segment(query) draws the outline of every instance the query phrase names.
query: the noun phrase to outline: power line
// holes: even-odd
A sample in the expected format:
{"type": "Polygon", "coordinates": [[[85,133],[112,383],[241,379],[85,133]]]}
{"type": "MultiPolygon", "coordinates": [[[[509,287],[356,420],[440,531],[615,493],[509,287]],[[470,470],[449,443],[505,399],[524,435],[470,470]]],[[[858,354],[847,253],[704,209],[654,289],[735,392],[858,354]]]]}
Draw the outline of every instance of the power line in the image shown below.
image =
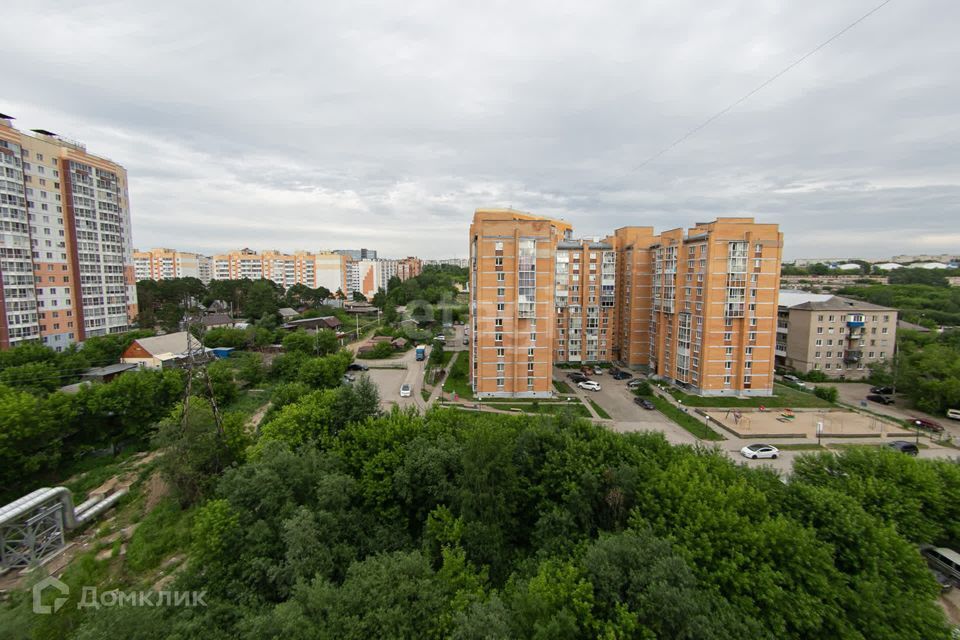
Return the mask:
{"type": "Polygon", "coordinates": [[[732,110],[806,60],[839,38],[891,2],[893,0],[885,0],[840,30],[808,52],[773,75],[744,95],[688,131],[683,135],[667,146],[655,153],[629,172],[633,173],[640,170],[682,143],[724,115],[732,110]]]}

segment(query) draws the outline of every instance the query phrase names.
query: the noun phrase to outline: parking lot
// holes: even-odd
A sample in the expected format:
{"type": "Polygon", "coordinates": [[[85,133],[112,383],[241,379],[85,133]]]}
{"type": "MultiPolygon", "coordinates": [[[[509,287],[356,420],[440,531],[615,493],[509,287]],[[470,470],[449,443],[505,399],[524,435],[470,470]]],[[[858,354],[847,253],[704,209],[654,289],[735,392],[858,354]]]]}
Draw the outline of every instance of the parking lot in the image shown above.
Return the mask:
{"type": "Polygon", "coordinates": [[[412,406],[423,408],[425,404],[421,396],[421,392],[424,369],[427,360],[416,362],[415,349],[411,349],[399,358],[380,360],[356,360],[370,367],[368,374],[372,382],[377,385],[381,398],[381,406],[384,410],[388,410],[393,406],[407,407],[412,406]],[[399,394],[401,385],[406,384],[411,384],[411,396],[401,398],[399,394]]]}
{"type": "Polygon", "coordinates": [[[554,379],[566,382],[573,390],[577,397],[592,399],[611,416],[611,422],[607,423],[613,430],[621,433],[640,431],[659,431],[664,433],[669,441],[675,444],[694,444],[697,440],[693,436],[657,411],[643,409],[634,402],[634,395],[626,386],[629,380],[615,380],[607,372],[590,378],[601,385],[600,391],[586,391],[579,388],[566,376],[574,370],[554,368],[554,379]]]}

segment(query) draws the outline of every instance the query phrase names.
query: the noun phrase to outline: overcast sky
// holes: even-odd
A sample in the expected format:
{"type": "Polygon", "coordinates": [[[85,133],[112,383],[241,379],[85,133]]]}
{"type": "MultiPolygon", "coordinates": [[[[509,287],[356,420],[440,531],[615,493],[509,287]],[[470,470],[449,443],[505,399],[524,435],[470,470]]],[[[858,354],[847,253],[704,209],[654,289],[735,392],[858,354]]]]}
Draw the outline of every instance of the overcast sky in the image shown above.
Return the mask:
{"type": "Polygon", "coordinates": [[[623,225],[649,225],[665,230],[724,215],[749,215],[782,225],[788,257],[884,257],[897,253],[960,252],[960,3],[955,0],[895,0],[737,108],[655,161],[638,169],[645,160],[877,5],[881,0],[721,0],[430,2],[181,2],[58,2],[34,0],[3,5],[0,31],[5,62],[0,87],[0,111],[16,117],[20,129],[44,128],[86,142],[89,150],[121,162],[129,173],[134,242],[137,247],[167,246],[210,253],[245,246],[257,249],[375,248],[384,256],[466,257],[468,225],[475,207],[507,206],[568,219],[580,236],[604,235],[623,225]]]}

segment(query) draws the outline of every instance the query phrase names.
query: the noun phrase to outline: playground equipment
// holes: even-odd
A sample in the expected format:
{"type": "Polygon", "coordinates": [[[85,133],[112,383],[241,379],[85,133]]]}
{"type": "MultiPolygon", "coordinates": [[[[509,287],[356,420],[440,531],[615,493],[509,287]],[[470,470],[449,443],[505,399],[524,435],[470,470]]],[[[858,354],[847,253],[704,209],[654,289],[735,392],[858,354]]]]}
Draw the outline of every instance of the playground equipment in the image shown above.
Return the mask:
{"type": "Polygon", "coordinates": [[[12,569],[29,567],[41,564],[65,548],[65,530],[78,528],[105,512],[127,493],[127,488],[122,488],[107,496],[98,495],[74,507],[70,492],[64,487],[38,489],[0,508],[0,575],[12,569]]]}

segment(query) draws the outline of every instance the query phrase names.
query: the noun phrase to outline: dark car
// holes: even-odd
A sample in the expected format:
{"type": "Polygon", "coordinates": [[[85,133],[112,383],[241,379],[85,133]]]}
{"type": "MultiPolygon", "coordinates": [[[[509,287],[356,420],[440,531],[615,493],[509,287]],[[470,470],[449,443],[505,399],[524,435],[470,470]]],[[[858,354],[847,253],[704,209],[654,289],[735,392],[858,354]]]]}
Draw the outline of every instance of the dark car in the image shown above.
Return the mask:
{"type": "Polygon", "coordinates": [[[588,377],[582,373],[574,372],[567,375],[567,377],[573,382],[576,383],[582,382],[588,380],[588,377]]]}
{"type": "Polygon", "coordinates": [[[919,418],[912,418],[911,421],[912,425],[918,428],[928,430],[937,433],[942,433],[944,430],[943,426],[936,422],[930,420],[919,418]]]}
{"type": "Polygon", "coordinates": [[[618,380],[627,380],[632,378],[634,376],[630,373],[622,370],[615,371],[611,375],[613,379],[618,380]]]}
{"type": "Polygon", "coordinates": [[[645,398],[639,397],[635,397],[634,402],[638,405],[647,410],[653,410],[657,407],[649,400],[645,398]]]}
{"type": "Polygon", "coordinates": [[[876,387],[871,387],[870,392],[874,394],[886,395],[890,395],[894,394],[894,388],[887,386],[874,386],[876,387]]]}
{"type": "Polygon", "coordinates": [[[887,446],[902,453],[913,456],[918,456],[919,450],[916,444],[906,441],[892,441],[887,443],[887,446]]]}
{"type": "Polygon", "coordinates": [[[354,362],[347,366],[347,371],[368,371],[369,368],[368,365],[354,362]]]}
{"type": "Polygon", "coordinates": [[[891,405],[895,403],[892,397],[876,394],[871,394],[866,396],[867,400],[875,402],[886,405],[891,405]]]}

